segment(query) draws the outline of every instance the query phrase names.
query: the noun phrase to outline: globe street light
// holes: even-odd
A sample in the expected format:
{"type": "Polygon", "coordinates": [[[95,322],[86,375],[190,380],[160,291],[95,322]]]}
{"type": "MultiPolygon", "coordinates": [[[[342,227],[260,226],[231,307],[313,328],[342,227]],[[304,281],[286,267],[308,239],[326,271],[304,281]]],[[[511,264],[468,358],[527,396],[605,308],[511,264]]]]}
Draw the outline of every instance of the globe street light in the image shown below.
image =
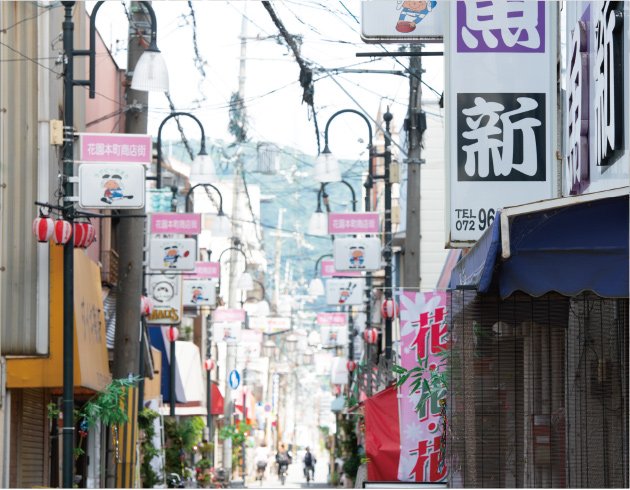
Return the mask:
{"type": "MultiPolygon", "coordinates": [[[[64,8],[63,32],[64,70],[64,110],[63,115],[64,141],[62,157],[63,161],[63,188],[64,200],[63,217],[72,228],[76,212],[73,204],[74,182],[74,86],[89,86],[89,98],[95,98],[96,78],[96,16],[104,1],[96,2],[91,15],[89,31],[90,45],[88,50],[77,50],[74,46],[74,33],[73,8],[76,1],[61,1],[64,8]],[[89,80],[74,79],[74,56],[89,56],[89,80]]],[[[63,259],[63,393],[62,411],[64,423],[62,430],[62,483],[65,488],[72,488],[74,481],[74,398],[74,240],[69,240],[64,244],[63,259]]],[[[168,90],[168,76],[165,65],[157,47],[157,20],[150,1],[140,1],[149,13],[151,22],[151,31],[150,54],[133,75],[132,88],[139,90],[153,90],[164,91],[168,90]],[[152,76],[146,76],[149,71],[152,76]]]]}

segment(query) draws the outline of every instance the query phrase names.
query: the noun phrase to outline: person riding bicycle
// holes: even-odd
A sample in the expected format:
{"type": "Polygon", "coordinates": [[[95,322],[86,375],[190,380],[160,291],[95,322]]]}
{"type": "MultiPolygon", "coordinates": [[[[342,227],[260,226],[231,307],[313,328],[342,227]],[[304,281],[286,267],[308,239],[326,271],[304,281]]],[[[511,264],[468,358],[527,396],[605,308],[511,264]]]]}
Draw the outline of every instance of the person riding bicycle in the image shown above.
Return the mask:
{"type": "Polygon", "coordinates": [[[292,463],[292,458],[289,452],[285,448],[284,444],[281,444],[276,455],[276,461],[278,465],[278,475],[280,476],[288,470],[288,465],[292,463]]]}
{"type": "Polygon", "coordinates": [[[255,461],[257,472],[256,479],[262,480],[268,462],[269,456],[269,451],[265,442],[263,442],[260,446],[256,448],[254,459],[255,461]]]}
{"type": "Polygon", "coordinates": [[[307,480],[314,479],[314,473],[315,465],[317,461],[314,455],[310,452],[310,448],[306,446],[306,451],[303,459],[304,467],[304,472],[307,480]]]}

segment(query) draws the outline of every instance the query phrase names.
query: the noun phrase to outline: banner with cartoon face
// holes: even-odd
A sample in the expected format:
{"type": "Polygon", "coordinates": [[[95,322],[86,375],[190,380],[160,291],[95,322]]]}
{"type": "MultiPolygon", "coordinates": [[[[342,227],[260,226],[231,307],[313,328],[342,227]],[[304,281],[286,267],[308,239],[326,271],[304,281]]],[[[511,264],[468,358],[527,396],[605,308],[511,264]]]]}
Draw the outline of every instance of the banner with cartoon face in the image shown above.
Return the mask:
{"type": "Polygon", "coordinates": [[[149,259],[149,268],[152,270],[175,271],[191,271],[195,269],[196,258],[196,241],[192,238],[156,238],[152,237],[150,242],[149,259]]]}
{"type": "Polygon", "coordinates": [[[91,163],[79,165],[79,205],[83,208],[106,209],[138,209],[144,207],[146,190],[145,166],[141,164],[125,163],[121,164],[109,163],[91,163]]]}
{"type": "Polygon", "coordinates": [[[183,302],[184,306],[208,306],[212,307],[216,305],[216,287],[217,283],[213,280],[209,279],[185,279],[183,282],[183,302]]]}
{"type": "Polygon", "coordinates": [[[340,271],[378,271],[381,267],[381,246],[380,239],[376,237],[363,238],[349,237],[337,237],[334,243],[334,260],[335,270],[340,271]]]}
{"type": "Polygon", "coordinates": [[[363,305],[364,297],[365,279],[349,279],[329,279],[326,283],[326,301],[328,305],[335,305],[339,306],[350,305],[363,305]]]}

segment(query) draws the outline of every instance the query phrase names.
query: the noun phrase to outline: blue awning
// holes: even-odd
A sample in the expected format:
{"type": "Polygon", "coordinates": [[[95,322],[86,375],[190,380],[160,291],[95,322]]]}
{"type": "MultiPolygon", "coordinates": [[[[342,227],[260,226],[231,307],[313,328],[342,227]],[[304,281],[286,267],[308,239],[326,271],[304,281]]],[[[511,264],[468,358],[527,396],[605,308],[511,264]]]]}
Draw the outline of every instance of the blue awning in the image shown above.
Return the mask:
{"type": "Polygon", "coordinates": [[[628,188],[600,193],[552,200],[504,209],[470,252],[457,263],[451,277],[451,288],[475,287],[479,292],[487,292],[493,283],[497,285],[503,299],[518,290],[533,296],[540,296],[552,291],[568,296],[574,296],[584,291],[590,291],[602,297],[629,297],[629,217],[628,188]]]}

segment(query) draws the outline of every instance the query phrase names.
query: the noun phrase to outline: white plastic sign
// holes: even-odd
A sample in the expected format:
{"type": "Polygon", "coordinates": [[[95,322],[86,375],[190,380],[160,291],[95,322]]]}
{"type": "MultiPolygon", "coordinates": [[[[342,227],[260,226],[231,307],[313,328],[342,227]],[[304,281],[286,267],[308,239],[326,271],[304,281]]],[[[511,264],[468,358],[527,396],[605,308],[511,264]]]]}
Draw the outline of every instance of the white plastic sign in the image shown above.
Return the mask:
{"type": "Polygon", "coordinates": [[[180,275],[150,275],[148,282],[148,292],[154,303],[154,308],[151,314],[147,319],[147,323],[154,324],[175,324],[180,323],[181,319],[182,297],[182,280],[180,275]]]}
{"type": "Polygon", "coordinates": [[[192,238],[152,238],[150,242],[149,259],[149,269],[159,271],[191,271],[195,269],[196,257],[196,241],[192,238]]]}
{"type": "Polygon", "coordinates": [[[334,262],[335,270],[340,271],[378,271],[381,267],[381,246],[380,239],[376,237],[355,238],[351,237],[337,238],[334,243],[334,262]]]}
{"type": "Polygon", "coordinates": [[[216,282],[210,279],[201,279],[197,280],[193,279],[185,279],[183,282],[183,302],[184,306],[209,306],[211,307],[216,305],[216,282]]]}
{"type": "Polygon", "coordinates": [[[365,285],[365,281],[362,279],[343,279],[329,279],[326,283],[326,301],[328,305],[335,305],[339,306],[350,305],[359,305],[363,304],[364,298],[363,292],[365,285]]]}
{"type": "Polygon", "coordinates": [[[139,209],[144,207],[146,190],[145,168],[143,164],[90,163],[79,165],[78,175],[79,179],[79,205],[83,208],[106,209],[139,209]]]}

